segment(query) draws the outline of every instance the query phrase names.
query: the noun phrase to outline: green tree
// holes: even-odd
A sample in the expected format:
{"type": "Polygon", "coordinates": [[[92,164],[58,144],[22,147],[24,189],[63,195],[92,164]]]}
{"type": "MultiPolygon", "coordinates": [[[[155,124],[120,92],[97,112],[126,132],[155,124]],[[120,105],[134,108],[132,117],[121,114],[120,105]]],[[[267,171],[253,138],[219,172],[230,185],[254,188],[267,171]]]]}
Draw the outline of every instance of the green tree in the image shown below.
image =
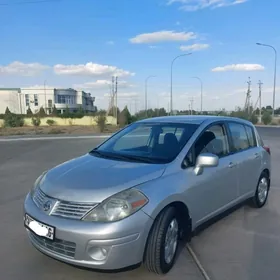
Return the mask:
{"type": "Polygon", "coordinates": [[[56,106],[54,105],[52,110],[52,114],[53,116],[57,116],[58,114],[56,106]]]}
{"type": "Polygon", "coordinates": [[[272,117],[270,113],[268,112],[264,112],[262,116],[262,122],[266,125],[270,124],[272,120],[272,117]]]}
{"type": "Polygon", "coordinates": [[[66,108],[64,112],[63,111],[63,115],[65,118],[69,118],[71,113],[70,112],[69,108],[67,105],[66,108]]]}
{"type": "Polygon", "coordinates": [[[106,125],[107,118],[106,113],[106,111],[104,110],[100,110],[97,114],[97,124],[99,128],[100,132],[104,132],[106,125]]]}
{"type": "Polygon", "coordinates": [[[125,107],[120,114],[119,119],[119,123],[122,127],[131,123],[132,119],[131,120],[131,115],[126,105],[125,107]]]}
{"type": "Polygon", "coordinates": [[[40,107],[38,114],[39,117],[42,118],[40,117],[45,117],[46,115],[45,111],[43,107],[40,107]]]}
{"type": "Polygon", "coordinates": [[[27,116],[32,116],[33,114],[32,109],[31,111],[30,107],[28,107],[27,112],[27,116]]]}
{"type": "Polygon", "coordinates": [[[85,112],[82,107],[83,106],[79,106],[78,111],[75,113],[75,117],[80,118],[84,117],[85,113],[85,112]]]}
{"type": "Polygon", "coordinates": [[[11,113],[8,107],[6,107],[5,114],[6,115],[10,114],[11,113]]]}
{"type": "Polygon", "coordinates": [[[254,113],[250,116],[249,121],[250,121],[254,124],[257,124],[259,119],[258,120],[258,116],[254,113]]]}

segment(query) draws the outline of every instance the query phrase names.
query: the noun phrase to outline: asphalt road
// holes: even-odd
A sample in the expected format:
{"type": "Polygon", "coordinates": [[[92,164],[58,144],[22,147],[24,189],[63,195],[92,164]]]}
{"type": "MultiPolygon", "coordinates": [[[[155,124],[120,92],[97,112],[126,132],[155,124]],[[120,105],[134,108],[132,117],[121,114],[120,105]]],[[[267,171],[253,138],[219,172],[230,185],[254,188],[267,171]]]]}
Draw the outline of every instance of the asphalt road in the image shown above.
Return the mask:
{"type": "MultiPolygon", "coordinates": [[[[76,268],[49,258],[36,251],[29,243],[23,226],[22,213],[22,206],[24,198],[38,175],[44,171],[62,162],[85,153],[99,143],[103,139],[83,138],[56,140],[51,138],[47,140],[0,142],[0,197],[1,223],[0,255],[1,259],[0,266],[1,275],[0,279],[11,280],[26,279],[57,280],[68,279],[85,280],[89,279],[106,280],[112,277],[112,274],[98,272],[76,268]]],[[[258,210],[252,209],[247,206],[242,207],[233,213],[205,229],[194,238],[191,245],[208,273],[215,280],[262,280],[266,278],[278,280],[280,273],[279,261],[280,257],[280,185],[280,128],[258,128],[266,144],[270,145],[272,152],[273,171],[272,178],[272,189],[268,204],[265,208],[258,210]]],[[[164,279],[176,279],[181,278],[195,280],[203,279],[197,268],[185,248],[181,253],[175,268],[164,279]]],[[[114,274],[118,279],[158,279],[152,274],[148,274],[142,267],[138,269],[114,274]]]]}

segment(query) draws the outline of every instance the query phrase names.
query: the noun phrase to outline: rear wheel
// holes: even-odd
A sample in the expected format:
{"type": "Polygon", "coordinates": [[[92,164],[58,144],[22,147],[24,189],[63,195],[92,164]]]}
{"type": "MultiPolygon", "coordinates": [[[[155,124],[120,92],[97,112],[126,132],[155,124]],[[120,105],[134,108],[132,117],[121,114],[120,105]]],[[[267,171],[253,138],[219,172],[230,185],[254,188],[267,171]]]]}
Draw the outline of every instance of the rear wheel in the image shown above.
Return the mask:
{"type": "Polygon", "coordinates": [[[263,172],[260,177],[254,197],[253,197],[251,202],[252,202],[253,207],[257,208],[261,208],[266,204],[269,192],[269,177],[267,173],[265,172],[263,172]]]}
{"type": "Polygon", "coordinates": [[[174,207],[169,207],[164,210],[156,219],[148,239],[147,244],[144,260],[144,264],[149,271],[154,272],[158,274],[165,274],[173,267],[175,260],[178,247],[179,239],[180,226],[178,216],[174,207]]]}

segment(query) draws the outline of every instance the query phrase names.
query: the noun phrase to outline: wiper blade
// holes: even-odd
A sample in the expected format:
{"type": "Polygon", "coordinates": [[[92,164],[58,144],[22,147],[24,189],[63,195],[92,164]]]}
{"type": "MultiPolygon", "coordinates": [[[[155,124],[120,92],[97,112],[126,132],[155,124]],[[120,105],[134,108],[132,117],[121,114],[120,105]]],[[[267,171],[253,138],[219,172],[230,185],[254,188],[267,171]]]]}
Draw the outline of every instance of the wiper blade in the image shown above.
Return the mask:
{"type": "Polygon", "coordinates": [[[162,164],[163,159],[154,158],[150,158],[141,156],[125,155],[119,155],[123,158],[124,158],[135,161],[139,162],[148,163],[154,163],[152,164],[158,163],[159,160],[162,164]]]}
{"type": "Polygon", "coordinates": [[[91,151],[90,150],[89,154],[93,154],[100,157],[106,158],[110,158],[112,157],[108,155],[103,153],[103,152],[98,151],[98,150],[95,149],[91,151]]]}

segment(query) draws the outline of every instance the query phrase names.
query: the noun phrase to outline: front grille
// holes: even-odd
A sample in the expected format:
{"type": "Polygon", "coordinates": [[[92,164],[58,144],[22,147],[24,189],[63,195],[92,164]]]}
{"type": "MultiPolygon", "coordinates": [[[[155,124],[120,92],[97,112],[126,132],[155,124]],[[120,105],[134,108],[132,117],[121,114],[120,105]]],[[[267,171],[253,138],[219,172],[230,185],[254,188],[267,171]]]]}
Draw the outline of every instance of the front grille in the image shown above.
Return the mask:
{"type": "Polygon", "coordinates": [[[45,208],[43,206],[45,202],[49,200],[53,201],[53,209],[51,210],[50,211],[49,215],[57,216],[67,218],[73,219],[77,219],[77,220],[81,219],[89,212],[95,207],[98,205],[96,204],[82,203],[72,202],[57,200],[53,198],[49,197],[38,187],[35,191],[33,196],[33,200],[37,206],[37,207],[41,209],[45,208]]]}
{"type": "Polygon", "coordinates": [[[38,186],[35,191],[33,196],[33,200],[37,206],[37,207],[42,208],[45,201],[47,197],[45,193],[41,191],[41,190],[38,186]]]}
{"type": "Polygon", "coordinates": [[[80,219],[84,217],[84,216],[96,206],[96,204],[84,204],[71,202],[59,201],[55,206],[55,207],[52,212],[51,215],[57,216],[74,219],[80,219]]]}
{"type": "Polygon", "coordinates": [[[38,236],[31,232],[29,232],[29,235],[32,242],[39,247],[46,249],[51,252],[73,259],[75,256],[76,244],[72,242],[56,239],[54,241],[43,238],[38,236]]]}

